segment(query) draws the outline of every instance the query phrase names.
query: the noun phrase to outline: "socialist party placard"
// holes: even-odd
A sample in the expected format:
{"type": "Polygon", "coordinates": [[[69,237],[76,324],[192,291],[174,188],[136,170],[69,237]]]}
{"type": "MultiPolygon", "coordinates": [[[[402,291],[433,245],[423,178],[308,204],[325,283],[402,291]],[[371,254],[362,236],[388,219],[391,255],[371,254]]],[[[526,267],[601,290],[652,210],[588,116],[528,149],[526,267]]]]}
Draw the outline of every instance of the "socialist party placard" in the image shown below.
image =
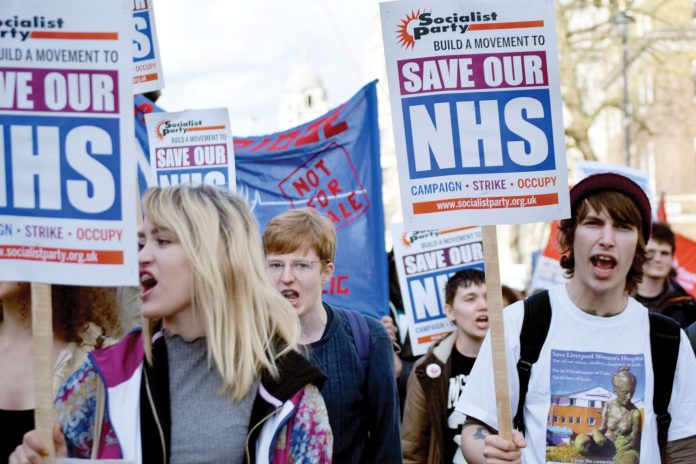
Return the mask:
{"type": "Polygon", "coordinates": [[[234,154],[230,128],[228,110],[224,108],[150,113],[145,115],[148,138],[152,176],[150,184],[165,187],[183,184],[210,184],[235,191],[236,187],[234,154]]]}
{"type": "Polygon", "coordinates": [[[0,280],[9,280],[81,285],[137,285],[137,252],[135,228],[135,162],[133,156],[131,5],[120,0],[94,2],[87,0],[63,0],[57,1],[28,0],[3,3],[0,9],[0,53],[3,65],[0,69],[0,280]]]}
{"type": "Polygon", "coordinates": [[[458,225],[487,225],[534,222],[569,216],[568,192],[555,29],[554,4],[552,0],[521,2],[510,0],[487,0],[426,2],[407,0],[380,4],[383,33],[405,229],[421,230],[458,225]]]}
{"type": "Polygon", "coordinates": [[[157,36],[153,0],[132,0],[133,60],[133,93],[138,94],[159,90],[165,87],[157,36]]]}
{"type": "Polygon", "coordinates": [[[484,262],[481,227],[467,227],[445,230],[433,230],[413,232],[406,232],[401,223],[391,225],[394,255],[404,309],[407,316],[412,351],[414,355],[424,355],[430,345],[455,329],[454,325],[445,313],[445,289],[448,279],[461,270],[474,268],[484,271],[484,262]]]}

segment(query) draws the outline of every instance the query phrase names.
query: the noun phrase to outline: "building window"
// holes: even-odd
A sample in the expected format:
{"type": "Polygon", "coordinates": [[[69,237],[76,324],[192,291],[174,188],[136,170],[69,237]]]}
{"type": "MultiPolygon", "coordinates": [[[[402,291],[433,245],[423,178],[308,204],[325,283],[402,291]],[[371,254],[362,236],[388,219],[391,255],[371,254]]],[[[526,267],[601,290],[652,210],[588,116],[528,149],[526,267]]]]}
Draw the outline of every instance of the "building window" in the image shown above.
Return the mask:
{"type": "MultiPolygon", "coordinates": [[[[692,96],[692,100],[695,104],[696,102],[696,60],[692,60],[692,80],[694,87],[694,93],[692,96]]],[[[695,4],[696,2],[696,0],[695,0],[695,4]]]]}
{"type": "Polygon", "coordinates": [[[577,424],[581,424],[581,419],[580,417],[576,417],[576,422],[577,424]]]}
{"type": "Polygon", "coordinates": [[[574,419],[573,416],[570,416],[569,419],[569,423],[572,424],[573,424],[574,419]]]}
{"type": "Polygon", "coordinates": [[[557,423],[558,421],[558,416],[554,415],[553,418],[553,423],[557,423]]]}
{"type": "Polygon", "coordinates": [[[576,405],[576,401],[578,401],[574,398],[570,398],[570,404],[571,406],[575,406],[576,405]]]}
{"type": "Polygon", "coordinates": [[[642,36],[648,34],[652,29],[652,17],[648,15],[644,14],[638,14],[636,15],[630,15],[635,19],[636,29],[637,35],[642,36]]]}
{"type": "Polygon", "coordinates": [[[591,426],[594,425],[595,425],[595,418],[588,418],[587,423],[587,424],[591,426]]]}
{"type": "Polygon", "coordinates": [[[654,79],[651,73],[644,73],[638,76],[638,100],[641,105],[649,105],[654,103],[654,79]]]}
{"type": "Polygon", "coordinates": [[[561,423],[564,423],[562,424],[566,423],[566,417],[564,416],[562,417],[561,418],[561,423]]]}

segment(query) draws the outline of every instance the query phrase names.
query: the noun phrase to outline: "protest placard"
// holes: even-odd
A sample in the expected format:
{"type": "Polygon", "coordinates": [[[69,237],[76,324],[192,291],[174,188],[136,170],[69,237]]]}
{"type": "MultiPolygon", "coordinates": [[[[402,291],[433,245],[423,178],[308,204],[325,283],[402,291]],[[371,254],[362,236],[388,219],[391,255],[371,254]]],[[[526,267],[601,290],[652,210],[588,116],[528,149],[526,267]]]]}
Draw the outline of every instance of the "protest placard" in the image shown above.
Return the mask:
{"type": "Polygon", "coordinates": [[[468,227],[450,230],[434,230],[418,232],[406,232],[400,222],[391,226],[394,253],[404,307],[408,320],[411,347],[414,355],[424,354],[431,343],[454,330],[454,326],[448,319],[445,313],[445,286],[449,278],[458,271],[470,268],[477,268],[483,271],[484,261],[481,229],[477,227],[468,227]]]}
{"type": "Polygon", "coordinates": [[[0,71],[0,253],[0,280],[22,281],[82,285],[135,285],[138,281],[135,228],[135,175],[133,153],[130,6],[118,1],[96,3],[82,0],[51,2],[28,0],[3,5],[3,17],[9,18],[0,25],[3,67],[0,71]]]}
{"type": "Polygon", "coordinates": [[[645,192],[650,202],[652,212],[653,220],[657,219],[657,207],[656,196],[653,191],[649,177],[646,172],[617,163],[612,163],[580,160],[576,162],[574,168],[575,177],[578,181],[594,174],[607,172],[619,174],[629,178],[639,185],[645,192]]]}
{"type": "Polygon", "coordinates": [[[554,3],[549,0],[538,0],[522,3],[511,0],[469,1],[463,9],[461,2],[445,1],[424,5],[416,0],[380,3],[383,34],[405,229],[409,231],[470,225],[484,225],[482,230],[499,429],[501,437],[511,438],[512,432],[502,316],[502,299],[495,224],[524,223],[562,218],[570,215],[555,29],[554,3]]]}
{"type": "Polygon", "coordinates": [[[558,242],[559,223],[554,220],[551,224],[546,245],[536,261],[532,271],[532,276],[528,288],[528,293],[532,294],[551,287],[558,284],[565,283],[567,279],[565,274],[565,270],[560,266],[561,251],[558,242]]]}
{"type": "Polygon", "coordinates": [[[133,36],[133,94],[139,94],[164,89],[164,81],[157,37],[153,0],[133,0],[132,18],[133,36]]]}
{"type": "Polygon", "coordinates": [[[208,184],[232,190],[236,189],[234,153],[229,125],[229,115],[226,107],[216,109],[194,110],[166,113],[162,112],[145,115],[149,143],[150,163],[152,171],[151,185],[165,187],[183,184],[208,184]]]}
{"type": "Polygon", "coordinates": [[[508,0],[467,2],[464,10],[461,3],[446,1],[427,5],[411,0],[380,4],[405,228],[409,230],[447,228],[454,224],[490,225],[533,222],[568,216],[569,210],[561,100],[556,48],[553,1],[538,0],[530,4],[508,0]]]}
{"type": "Polygon", "coordinates": [[[31,281],[34,409],[35,428],[49,451],[49,461],[53,456],[52,424],[54,419],[52,405],[53,339],[50,283],[78,285],[135,285],[138,281],[135,223],[135,176],[132,154],[133,124],[131,117],[132,85],[132,37],[129,5],[119,0],[113,0],[96,3],[85,0],[64,0],[53,2],[28,0],[2,4],[0,33],[0,148],[0,281],[31,281]]]}

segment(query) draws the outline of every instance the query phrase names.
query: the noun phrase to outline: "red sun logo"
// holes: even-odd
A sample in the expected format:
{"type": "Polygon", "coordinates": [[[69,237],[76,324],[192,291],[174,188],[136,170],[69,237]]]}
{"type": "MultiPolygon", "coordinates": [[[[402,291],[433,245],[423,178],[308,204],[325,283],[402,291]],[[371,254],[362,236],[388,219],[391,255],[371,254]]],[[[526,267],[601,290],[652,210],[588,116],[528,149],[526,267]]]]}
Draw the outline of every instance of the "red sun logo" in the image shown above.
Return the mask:
{"type": "Polygon", "coordinates": [[[412,11],[410,15],[407,14],[405,19],[402,19],[400,25],[398,26],[396,31],[399,44],[403,47],[407,49],[413,49],[415,44],[415,40],[413,36],[409,31],[409,26],[412,21],[418,20],[421,14],[420,9],[415,12],[412,11]]]}
{"type": "Polygon", "coordinates": [[[164,139],[164,135],[162,131],[162,126],[166,125],[164,124],[168,121],[162,120],[156,124],[155,129],[155,136],[158,140],[162,141],[164,139]]]}

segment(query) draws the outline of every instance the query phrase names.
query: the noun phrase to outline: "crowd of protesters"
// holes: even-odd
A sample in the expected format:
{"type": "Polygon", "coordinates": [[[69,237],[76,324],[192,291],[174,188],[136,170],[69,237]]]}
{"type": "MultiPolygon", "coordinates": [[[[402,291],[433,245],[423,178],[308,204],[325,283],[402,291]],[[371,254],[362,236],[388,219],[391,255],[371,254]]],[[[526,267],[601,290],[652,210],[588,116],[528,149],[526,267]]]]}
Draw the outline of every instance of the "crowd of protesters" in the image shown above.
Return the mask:
{"type": "MultiPolygon", "coordinates": [[[[209,185],[150,189],[143,199],[144,218],[139,230],[140,304],[128,297],[133,291],[53,286],[56,427],[52,433],[57,457],[123,459],[139,463],[243,463],[482,463],[487,462],[696,463],[696,358],[687,334],[696,335],[696,301],[675,282],[671,263],[675,249],[674,235],[667,224],[652,224],[650,204],[642,190],[626,176],[597,173],[571,188],[571,217],[561,222],[559,241],[568,282],[525,299],[519,291],[504,287],[505,352],[515,424],[512,438],[499,436],[485,277],[481,268],[463,269],[450,277],[444,289],[446,314],[454,331],[432,344],[425,355],[417,360],[400,341],[394,315],[377,321],[357,311],[331,306],[322,300],[322,288],[332,277],[337,245],[333,224],[310,208],[293,209],[273,218],[261,232],[244,200],[209,185]],[[607,377],[613,390],[595,405],[601,415],[579,433],[557,425],[550,406],[581,407],[572,391],[558,391],[558,358],[586,358],[595,375],[607,377]],[[129,329],[135,306],[142,317],[141,328],[129,329]],[[528,360],[530,338],[537,347],[534,359],[528,360]]],[[[0,462],[41,463],[48,450],[32,427],[33,399],[29,284],[2,282],[0,288],[0,462]]],[[[401,306],[398,288],[392,284],[392,308],[401,306]]]]}

